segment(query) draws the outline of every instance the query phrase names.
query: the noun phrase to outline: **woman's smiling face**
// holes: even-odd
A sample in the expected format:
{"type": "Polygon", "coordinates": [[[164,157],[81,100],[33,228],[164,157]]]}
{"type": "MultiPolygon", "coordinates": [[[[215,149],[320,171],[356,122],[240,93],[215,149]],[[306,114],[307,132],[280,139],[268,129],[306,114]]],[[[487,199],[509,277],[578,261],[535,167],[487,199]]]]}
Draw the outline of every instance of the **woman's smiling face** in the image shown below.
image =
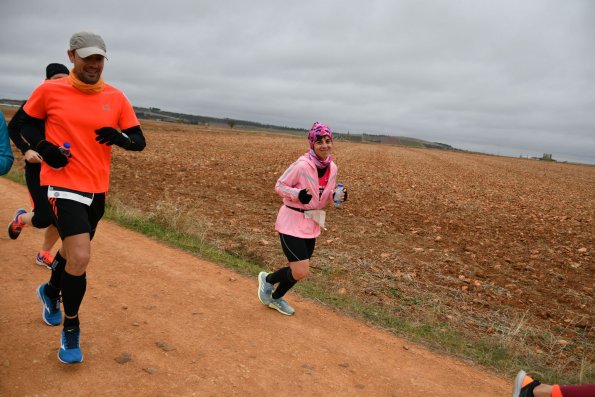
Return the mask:
{"type": "Polygon", "coordinates": [[[322,136],[314,142],[314,146],[313,150],[319,159],[324,160],[331,154],[332,148],[332,139],[328,136],[322,136]]]}

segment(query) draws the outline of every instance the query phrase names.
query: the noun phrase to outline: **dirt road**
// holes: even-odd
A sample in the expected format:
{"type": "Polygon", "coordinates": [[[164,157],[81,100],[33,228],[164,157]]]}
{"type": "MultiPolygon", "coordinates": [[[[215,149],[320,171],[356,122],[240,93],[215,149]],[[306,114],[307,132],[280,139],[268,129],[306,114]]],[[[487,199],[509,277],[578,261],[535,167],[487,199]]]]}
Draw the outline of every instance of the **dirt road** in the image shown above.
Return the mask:
{"type": "MultiPolygon", "coordinates": [[[[122,228],[103,220],[93,243],[86,296],[81,308],[83,363],[69,366],[59,363],[56,357],[61,327],[48,327],[41,321],[41,307],[35,295],[35,288],[49,278],[49,271],[34,264],[33,259],[42,237],[41,230],[25,229],[17,241],[10,241],[3,230],[0,234],[0,255],[3,265],[0,282],[4,295],[0,301],[1,327],[0,396],[241,396],[267,395],[300,396],[509,396],[510,381],[449,358],[439,356],[385,332],[336,314],[314,303],[288,294],[298,313],[292,317],[286,317],[261,305],[256,296],[257,282],[122,228]]],[[[25,187],[0,177],[0,218],[8,222],[16,208],[29,205],[25,187]]]]}

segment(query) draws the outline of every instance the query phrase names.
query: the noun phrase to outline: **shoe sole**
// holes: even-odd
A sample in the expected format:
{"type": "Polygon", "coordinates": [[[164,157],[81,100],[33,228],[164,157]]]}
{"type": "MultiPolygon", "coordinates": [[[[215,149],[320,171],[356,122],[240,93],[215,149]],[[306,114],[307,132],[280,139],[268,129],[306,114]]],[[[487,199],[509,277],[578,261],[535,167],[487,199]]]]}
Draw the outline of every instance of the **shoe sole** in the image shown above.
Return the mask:
{"type": "Polygon", "coordinates": [[[512,397],[519,397],[522,388],[522,384],[524,379],[526,375],[526,371],[520,370],[522,371],[519,371],[515,379],[514,386],[512,394],[512,397]]]}
{"type": "Polygon", "coordinates": [[[288,313],[283,311],[276,306],[271,304],[272,305],[268,305],[268,307],[275,310],[284,315],[288,316],[292,316],[295,312],[295,311],[292,313],[288,313]]]}
{"type": "Polygon", "coordinates": [[[266,278],[266,273],[264,272],[260,272],[258,278],[259,287],[258,290],[258,297],[260,302],[264,305],[268,306],[270,304],[265,302],[264,302],[261,297],[260,292],[263,286],[263,283],[261,275],[264,273],[266,278]]]}
{"type": "Polygon", "coordinates": [[[61,321],[59,324],[52,324],[46,320],[44,315],[45,313],[45,304],[42,297],[41,298],[40,289],[39,287],[36,291],[36,294],[42,305],[42,312],[41,316],[43,321],[49,326],[53,326],[52,327],[61,325],[61,321]]]}
{"type": "MultiPolygon", "coordinates": [[[[20,230],[19,233],[15,236],[13,237],[10,230],[13,222],[12,220],[8,225],[7,229],[7,233],[10,239],[12,240],[16,240],[20,235],[20,230]]],[[[21,230],[22,232],[22,229],[21,230]]]]}
{"type": "Polygon", "coordinates": [[[41,261],[36,258],[35,263],[40,266],[44,267],[48,269],[51,269],[51,266],[47,265],[45,262],[41,261]]]}
{"type": "Polygon", "coordinates": [[[58,351],[58,353],[57,356],[59,361],[62,363],[67,364],[76,364],[84,362],[82,357],[80,361],[78,361],[68,362],[61,359],[61,358],[58,351]]]}

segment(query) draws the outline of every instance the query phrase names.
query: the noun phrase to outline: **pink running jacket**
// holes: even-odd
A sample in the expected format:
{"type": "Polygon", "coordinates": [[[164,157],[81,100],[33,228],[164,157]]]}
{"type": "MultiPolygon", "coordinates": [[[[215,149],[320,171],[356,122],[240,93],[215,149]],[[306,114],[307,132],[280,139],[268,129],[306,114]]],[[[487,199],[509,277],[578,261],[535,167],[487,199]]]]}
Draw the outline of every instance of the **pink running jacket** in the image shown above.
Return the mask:
{"type": "Polygon", "coordinates": [[[288,206],[308,210],[316,210],[324,208],[327,204],[333,201],[332,196],[336,186],[337,174],[337,167],[335,163],[331,162],[329,179],[326,187],[321,196],[319,197],[318,173],[315,164],[311,161],[307,153],[302,156],[289,167],[277,181],[275,188],[276,192],[283,198],[283,204],[278,213],[275,225],[275,230],[281,233],[301,238],[317,238],[320,234],[320,226],[311,219],[305,219],[304,214],[287,207],[288,206]],[[305,205],[300,202],[298,198],[299,191],[305,188],[309,188],[309,191],[313,193],[311,201],[305,205]]]}

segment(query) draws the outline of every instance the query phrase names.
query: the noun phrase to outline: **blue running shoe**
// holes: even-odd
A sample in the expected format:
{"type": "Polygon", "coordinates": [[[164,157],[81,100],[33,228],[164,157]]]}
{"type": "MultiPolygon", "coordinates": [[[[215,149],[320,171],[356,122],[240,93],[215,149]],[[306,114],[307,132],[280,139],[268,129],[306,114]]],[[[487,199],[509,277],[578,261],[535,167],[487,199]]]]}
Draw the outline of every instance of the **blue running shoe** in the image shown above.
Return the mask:
{"type": "Polygon", "coordinates": [[[260,272],[258,276],[259,287],[258,292],[258,296],[261,303],[268,306],[271,303],[272,299],[273,285],[267,282],[266,279],[268,273],[264,272],[260,272]]]}
{"type": "Polygon", "coordinates": [[[10,239],[14,240],[18,238],[21,232],[23,227],[25,227],[25,223],[20,222],[19,220],[19,216],[25,214],[26,214],[26,210],[22,208],[19,208],[15,213],[13,217],[13,220],[9,223],[8,228],[8,234],[10,238],[10,239]]]}
{"type": "Polygon", "coordinates": [[[42,311],[42,318],[44,322],[48,325],[53,326],[57,326],[61,324],[62,320],[62,314],[60,308],[60,302],[59,298],[50,298],[45,292],[45,287],[47,284],[46,282],[38,287],[37,291],[37,295],[43,306],[42,311]]]}
{"type": "Polygon", "coordinates": [[[285,315],[290,316],[294,314],[295,310],[281,297],[282,298],[275,299],[271,299],[271,301],[268,306],[268,307],[276,310],[285,315]]]}
{"type": "Polygon", "coordinates": [[[61,344],[60,348],[58,352],[58,359],[63,363],[68,364],[79,363],[83,361],[83,357],[82,352],[80,348],[80,327],[69,327],[62,329],[61,344]]]}

